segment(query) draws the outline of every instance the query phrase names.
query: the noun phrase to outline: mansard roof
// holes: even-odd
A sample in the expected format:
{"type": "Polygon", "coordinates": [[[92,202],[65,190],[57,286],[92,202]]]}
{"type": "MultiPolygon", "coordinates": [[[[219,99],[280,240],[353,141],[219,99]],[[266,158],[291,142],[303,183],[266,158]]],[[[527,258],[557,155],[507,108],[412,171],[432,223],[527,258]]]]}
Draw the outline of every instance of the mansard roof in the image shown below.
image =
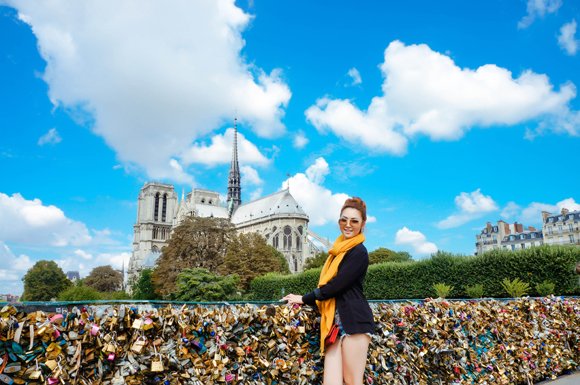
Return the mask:
{"type": "Polygon", "coordinates": [[[233,224],[237,224],[277,215],[294,216],[302,217],[308,220],[308,216],[290,193],[288,189],[285,189],[239,206],[233,215],[231,220],[233,224]]]}

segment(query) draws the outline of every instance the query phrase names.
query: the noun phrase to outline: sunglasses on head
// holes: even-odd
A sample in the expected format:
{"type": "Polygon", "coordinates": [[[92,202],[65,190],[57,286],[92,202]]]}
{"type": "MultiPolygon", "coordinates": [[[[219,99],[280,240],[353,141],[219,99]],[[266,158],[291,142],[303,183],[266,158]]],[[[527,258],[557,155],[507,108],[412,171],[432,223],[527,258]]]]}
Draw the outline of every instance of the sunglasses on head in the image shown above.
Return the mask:
{"type": "Polygon", "coordinates": [[[338,221],[341,225],[345,225],[350,222],[351,225],[357,225],[361,223],[361,220],[357,218],[353,218],[341,217],[338,221]]]}

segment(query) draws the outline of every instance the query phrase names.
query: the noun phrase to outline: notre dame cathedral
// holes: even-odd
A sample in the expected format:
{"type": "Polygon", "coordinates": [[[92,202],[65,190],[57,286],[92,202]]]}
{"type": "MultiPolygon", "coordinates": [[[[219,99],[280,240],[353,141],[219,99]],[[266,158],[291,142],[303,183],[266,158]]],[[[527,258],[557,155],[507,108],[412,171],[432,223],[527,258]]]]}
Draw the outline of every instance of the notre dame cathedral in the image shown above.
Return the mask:
{"type": "Polygon", "coordinates": [[[146,183],[141,189],[138,200],[137,222],[134,226],[133,249],[128,271],[128,284],[133,283],[142,269],[154,267],[156,261],[171,236],[172,229],[178,225],[188,215],[208,217],[228,218],[238,231],[243,233],[254,232],[261,234],[269,244],[282,253],[288,262],[290,269],[293,273],[302,271],[305,260],[315,255],[320,250],[311,242],[309,237],[313,237],[328,247],[327,242],[308,230],[309,218],[287,189],[280,191],[247,203],[241,203],[241,179],[238,161],[237,134],[237,126],[234,120],[234,140],[228,182],[227,201],[222,203],[218,192],[201,189],[195,189],[178,199],[173,185],[153,182],[146,183]]]}

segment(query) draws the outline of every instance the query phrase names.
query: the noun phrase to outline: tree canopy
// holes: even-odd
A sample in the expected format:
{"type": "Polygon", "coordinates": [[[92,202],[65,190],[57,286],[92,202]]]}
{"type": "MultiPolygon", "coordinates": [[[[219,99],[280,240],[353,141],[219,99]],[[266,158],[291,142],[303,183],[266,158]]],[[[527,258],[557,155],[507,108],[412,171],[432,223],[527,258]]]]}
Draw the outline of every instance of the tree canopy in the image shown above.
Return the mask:
{"type": "Polygon", "coordinates": [[[49,301],[54,298],[57,298],[60,293],[72,285],[60,267],[53,261],[42,260],[35,263],[27,272],[23,278],[24,288],[22,299],[26,301],[49,301]]]}
{"type": "Polygon", "coordinates": [[[157,292],[163,297],[167,297],[176,291],[176,282],[178,274],[185,269],[198,268],[204,268],[213,273],[218,273],[218,268],[223,262],[225,254],[232,239],[235,235],[233,226],[227,219],[221,218],[191,216],[186,218],[182,223],[175,228],[167,245],[162,249],[162,253],[158,260],[157,265],[153,273],[153,282],[157,292]]]}
{"type": "Polygon", "coordinates": [[[95,267],[91,272],[84,280],[85,285],[94,289],[101,292],[113,292],[121,289],[123,282],[123,277],[122,273],[114,269],[109,265],[103,266],[95,267]]]}
{"type": "Polygon", "coordinates": [[[141,300],[151,300],[158,299],[158,296],[155,292],[152,280],[153,270],[151,269],[143,269],[140,273],[139,277],[135,282],[132,287],[133,298],[141,300]]]}
{"type": "Polygon", "coordinates": [[[185,269],[178,274],[176,283],[177,289],[173,297],[177,300],[184,301],[219,301],[232,299],[236,296],[239,279],[236,275],[221,276],[210,272],[209,270],[201,268],[194,268],[192,269],[185,269]]]}
{"type": "Polygon", "coordinates": [[[318,252],[314,257],[307,259],[305,264],[304,266],[304,270],[306,270],[321,267],[323,266],[328,256],[328,252],[318,252]]]}
{"type": "Polygon", "coordinates": [[[369,253],[369,264],[374,264],[388,262],[402,262],[411,261],[412,259],[411,255],[407,252],[403,251],[402,252],[398,252],[385,248],[381,247],[369,253]]]}
{"type": "Polygon", "coordinates": [[[224,263],[220,266],[218,270],[222,275],[235,274],[240,277],[240,286],[244,291],[248,289],[251,280],[258,276],[271,272],[278,272],[284,274],[290,273],[287,261],[282,254],[273,247],[267,244],[266,240],[259,234],[255,233],[242,234],[233,237],[230,243],[224,259],[224,263]]]}

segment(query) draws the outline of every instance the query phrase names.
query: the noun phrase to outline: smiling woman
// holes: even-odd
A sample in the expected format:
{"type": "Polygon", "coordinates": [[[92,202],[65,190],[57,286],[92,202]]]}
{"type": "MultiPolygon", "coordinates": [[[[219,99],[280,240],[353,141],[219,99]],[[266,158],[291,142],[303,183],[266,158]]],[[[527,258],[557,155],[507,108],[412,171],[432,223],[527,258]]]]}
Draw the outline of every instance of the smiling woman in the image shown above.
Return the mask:
{"type": "Polygon", "coordinates": [[[317,289],[303,296],[290,294],[283,298],[291,305],[307,304],[317,307],[321,314],[321,344],[320,349],[324,357],[324,385],[342,384],[344,380],[349,385],[362,385],[370,337],[375,329],[373,315],[364,295],[362,286],[368,266],[368,253],[363,243],[365,238],[362,232],[366,222],[366,205],[362,199],[355,197],[346,200],[342,207],[338,222],[341,234],[336,240],[322,269],[317,289]]]}

